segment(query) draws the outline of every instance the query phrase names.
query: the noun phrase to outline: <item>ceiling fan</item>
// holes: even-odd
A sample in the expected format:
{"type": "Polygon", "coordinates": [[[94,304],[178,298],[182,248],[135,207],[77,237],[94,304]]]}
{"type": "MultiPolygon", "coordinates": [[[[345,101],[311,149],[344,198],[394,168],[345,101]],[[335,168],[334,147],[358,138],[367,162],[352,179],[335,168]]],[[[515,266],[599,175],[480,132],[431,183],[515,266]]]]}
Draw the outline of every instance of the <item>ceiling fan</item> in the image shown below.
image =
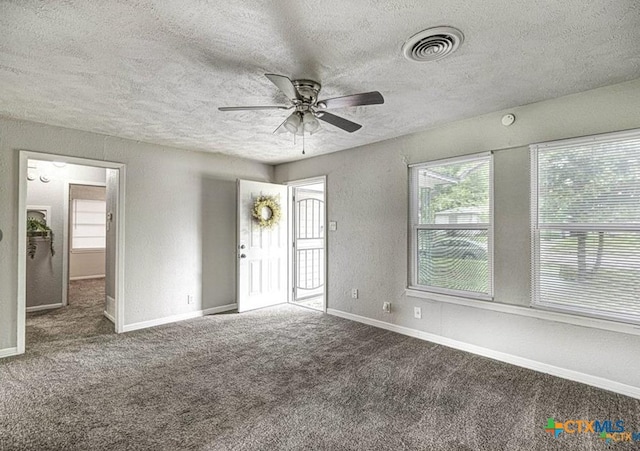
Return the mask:
{"type": "Polygon", "coordinates": [[[312,134],[320,130],[320,120],[346,131],[352,133],[360,129],[361,125],[328,112],[325,110],[338,108],[380,104],[384,104],[384,99],[380,92],[375,91],[321,100],[317,99],[322,85],[316,81],[303,79],[299,80],[290,80],[287,76],[272,74],[264,75],[281,90],[290,101],[291,105],[218,107],[220,111],[265,110],[295,110],[274,130],[274,134],[284,129],[296,135],[302,135],[306,132],[312,134]]]}

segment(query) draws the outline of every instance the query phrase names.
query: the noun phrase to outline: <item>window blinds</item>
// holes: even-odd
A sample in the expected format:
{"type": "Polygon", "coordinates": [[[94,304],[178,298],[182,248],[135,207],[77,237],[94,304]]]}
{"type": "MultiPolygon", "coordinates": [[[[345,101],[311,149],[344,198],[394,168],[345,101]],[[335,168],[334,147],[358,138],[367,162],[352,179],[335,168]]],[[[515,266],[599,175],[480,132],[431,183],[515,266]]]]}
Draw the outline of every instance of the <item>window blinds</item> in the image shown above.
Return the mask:
{"type": "Polygon", "coordinates": [[[533,305],[628,322],[640,322],[640,132],[625,132],[535,145],[531,146],[532,164],[532,197],[533,305]]]}
{"type": "Polygon", "coordinates": [[[73,199],[72,208],[72,249],[100,249],[105,248],[106,240],[106,202],[101,200],[73,199]]]}

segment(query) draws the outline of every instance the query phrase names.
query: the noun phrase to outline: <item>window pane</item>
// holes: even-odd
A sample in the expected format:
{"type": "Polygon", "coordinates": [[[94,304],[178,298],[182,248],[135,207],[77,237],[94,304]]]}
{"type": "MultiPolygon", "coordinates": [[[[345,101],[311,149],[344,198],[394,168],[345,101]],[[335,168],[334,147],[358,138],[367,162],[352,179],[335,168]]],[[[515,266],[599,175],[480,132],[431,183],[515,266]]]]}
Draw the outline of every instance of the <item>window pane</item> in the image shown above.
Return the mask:
{"type": "Polygon", "coordinates": [[[640,223],[640,140],[628,139],[615,142],[593,143],[540,150],[538,154],[539,223],[640,223]]]}
{"type": "Polygon", "coordinates": [[[540,303],[596,312],[640,318],[640,232],[610,232],[558,231],[542,230],[540,234],[539,254],[541,263],[539,270],[539,291],[540,303]]]}
{"type": "Polygon", "coordinates": [[[418,285],[489,294],[489,279],[488,238],[488,230],[418,230],[418,254],[417,259],[418,285]]]}
{"type": "Polygon", "coordinates": [[[454,224],[489,223],[490,212],[489,197],[490,161],[489,157],[468,161],[446,163],[417,168],[418,210],[417,220],[419,224],[454,224]]]}

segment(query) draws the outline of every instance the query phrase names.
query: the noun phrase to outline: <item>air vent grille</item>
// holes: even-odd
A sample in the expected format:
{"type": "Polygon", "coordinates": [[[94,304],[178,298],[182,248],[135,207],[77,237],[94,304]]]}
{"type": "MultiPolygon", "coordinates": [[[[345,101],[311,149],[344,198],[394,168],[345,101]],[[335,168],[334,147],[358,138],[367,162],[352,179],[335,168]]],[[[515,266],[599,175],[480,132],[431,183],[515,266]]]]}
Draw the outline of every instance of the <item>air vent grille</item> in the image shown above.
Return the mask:
{"type": "Polygon", "coordinates": [[[437,27],[425,30],[418,33],[405,42],[402,49],[405,57],[410,60],[417,62],[424,62],[440,60],[454,52],[464,40],[463,32],[451,27],[437,27]]]}

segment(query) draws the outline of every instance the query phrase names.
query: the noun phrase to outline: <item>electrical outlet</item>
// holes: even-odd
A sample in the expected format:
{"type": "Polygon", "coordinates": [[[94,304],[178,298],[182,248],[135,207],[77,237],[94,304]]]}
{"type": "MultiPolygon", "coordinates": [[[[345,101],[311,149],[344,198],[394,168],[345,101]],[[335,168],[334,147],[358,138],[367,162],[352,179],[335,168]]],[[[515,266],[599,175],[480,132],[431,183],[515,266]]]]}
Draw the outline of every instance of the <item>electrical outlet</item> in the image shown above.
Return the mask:
{"type": "Polygon", "coordinates": [[[414,317],[418,319],[421,319],[422,317],[421,308],[419,307],[414,307],[414,317]]]}
{"type": "Polygon", "coordinates": [[[358,290],[357,288],[353,288],[351,291],[351,297],[354,299],[358,299],[358,290]]]}
{"type": "Polygon", "coordinates": [[[384,302],[383,305],[383,311],[386,313],[390,313],[391,311],[391,303],[389,302],[384,302]]]}
{"type": "Polygon", "coordinates": [[[187,303],[189,304],[193,304],[194,302],[194,297],[192,295],[188,295],[187,298],[187,303]]]}

